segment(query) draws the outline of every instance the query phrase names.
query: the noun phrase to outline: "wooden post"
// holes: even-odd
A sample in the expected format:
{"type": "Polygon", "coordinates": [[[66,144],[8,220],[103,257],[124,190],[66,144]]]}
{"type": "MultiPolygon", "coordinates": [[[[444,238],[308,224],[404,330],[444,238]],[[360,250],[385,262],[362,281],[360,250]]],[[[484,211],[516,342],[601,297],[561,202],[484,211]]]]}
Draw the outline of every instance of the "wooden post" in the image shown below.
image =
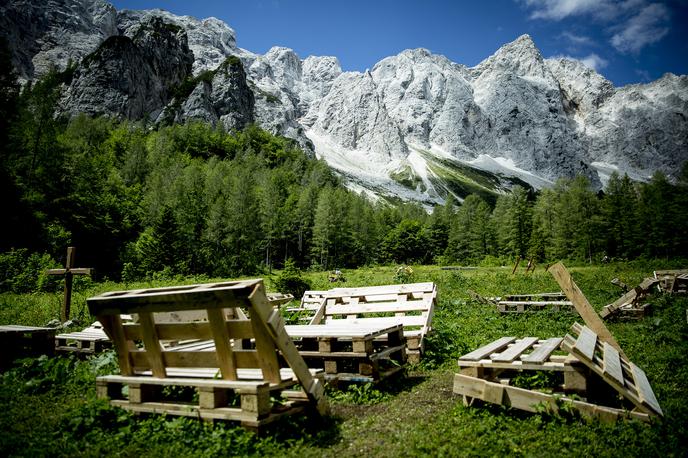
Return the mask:
{"type": "Polygon", "coordinates": [[[515,274],[516,271],[519,265],[521,258],[519,254],[516,259],[516,261],[512,271],[512,275],[515,274]]]}
{"type": "Polygon", "coordinates": [[[87,275],[92,276],[94,269],[90,268],[74,268],[75,251],[75,247],[68,247],[66,261],[64,269],[50,269],[45,272],[49,275],[63,275],[65,279],[64,299],[61,311],[61,320],[64,322],[70,319],[71,297],[73,279],[73,275],[87,275]]]}
{"type": "Polygon", "coordinates": [[[600,340],[605,341],[618,350],[625,358],[625,354],[603,322],[580,289],[573,280],[569,272],[561,262],[559,262],[548,269],[551,273],[588,327],[598,336],[600,340]]]}

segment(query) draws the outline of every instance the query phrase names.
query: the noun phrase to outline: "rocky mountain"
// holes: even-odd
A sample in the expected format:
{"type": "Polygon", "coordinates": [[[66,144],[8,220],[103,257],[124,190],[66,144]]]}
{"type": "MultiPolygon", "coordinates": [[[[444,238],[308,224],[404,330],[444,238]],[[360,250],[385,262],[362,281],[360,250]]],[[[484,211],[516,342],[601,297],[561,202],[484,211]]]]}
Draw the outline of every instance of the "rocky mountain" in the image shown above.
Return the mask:
{"type": "Polygon", "coordinates": [[[449,192],[460,198],[471,192],[490,195],[520,183],[542,188],[562,176],[586,175],[599,188],[614,170],[643,181],[658,169],[672,177],[688,158],[688,77],[668,74],[653,83],[616,88],[601,75],[574,60],[544,58],[527,34],[506,45],[472,69],[420,48],[383,59],[368,72],[343,72],[336,57],[300,57],[288,48],[275,47],[262,56],[236,47],[236,33],[220,20],[176,16],[161,10],[116,12],[112,6],[101,0],[11,0],[0,6],[0,22],[22,79],[28,80],[41,76],[51,68],[65,69],[69,62],[78,63],[70,84],[64,88],[60,111],[69,114],[84,112],[166,123],[202,120],[234,129],[253,122],[274,133],[293,138],[306,150],[323,158],[346,178],[350,187],[378,196],[392,196],[439,203],[449,192]]]}

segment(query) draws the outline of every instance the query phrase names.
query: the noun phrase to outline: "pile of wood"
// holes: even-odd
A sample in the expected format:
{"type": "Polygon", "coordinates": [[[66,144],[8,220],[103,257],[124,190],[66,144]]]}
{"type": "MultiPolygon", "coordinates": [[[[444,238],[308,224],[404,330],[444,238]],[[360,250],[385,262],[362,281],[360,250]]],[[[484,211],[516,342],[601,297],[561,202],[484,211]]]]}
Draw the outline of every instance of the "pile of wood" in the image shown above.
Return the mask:
{"type": "Polygon", "coordinates": [[[527,294],[510,295],[503,297],[491,298],[496,303],[497,309],[500,313],[518,313],[542,311],[565,312],[574,312],[572,301],[571,303],[562,292],[553,292],[551,293],[527,294]]]}
{"type": "MultiPolygon", "coordinates": [[[[612,318],[629,319],[637,319],[649,314],[650,307],[646,300],[649,295],[655,292],[660,292],[670,294],[686,294],[688,291],[688,270],[665,270],[663,271],[655,271],[653,277],[646,278],[637,286],[629,290],[614,302],[605,306],[600,313],[600,316],[606,319],[612,318]]],[[[620,282],[612,282],[615,284],[623,284],[620,282]]]]}

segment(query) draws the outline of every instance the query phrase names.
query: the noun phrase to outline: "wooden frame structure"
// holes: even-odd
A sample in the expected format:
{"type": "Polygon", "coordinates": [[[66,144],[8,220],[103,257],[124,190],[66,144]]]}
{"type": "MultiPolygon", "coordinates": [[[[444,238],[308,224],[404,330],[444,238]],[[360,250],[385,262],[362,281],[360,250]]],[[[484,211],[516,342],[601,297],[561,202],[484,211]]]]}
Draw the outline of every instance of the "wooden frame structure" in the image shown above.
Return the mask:
{"type": "Polygon", "coordinates": [[[54,345],[55,329],[53,328],[24,326],[22,325],[2,325],[0,328],[0,347],[2,350],[0,353],[0,370],[9,367],[15,359],[28,357],[32,357],[44,354],[52,356],[55,349],[54,345]]]}
{"type": "Polygon", "coordinates": [[[102,326],[99,322],[96,322],[81,331],[59,334],[55,336],[55,351],[59,353],[72,353],[88,355],[99,353],[112,347],[112,343],[102,326]]]}
{"type": "Polygon", "coordinates": [[[121,374],[97,378],[98,396],[111,398],[111,403],[136,412],[150,412],[239,421],[246,427],[257,428],[285,414],[297,412],[313,406],[322,414],[328,411],[322,379],[313,375],[319,372],[309,370],[284,328],[282,317],[271,305],[267,298],[262,280],[254,280],[111,292],[87,300],[90,312],[98,318],[116,348],[121,374]],[[168,402],[160,396],[160,386],[194,387],[199,393],[197,404],[168,402]],[[212,339],[213,348],[182,351],[162,347],[161,340],[212,339]],[[206,313],[207,321],[170,322],[156,323],[156,314],[168,314],[178,312],[206,313]],[[234,341],[253,339],[256,349],[238,349],[234,341]],[[138,314],[138,323],[121,323],[120,314],[138,314]],[[291,369],[281,369],[278,358],[280,354],[291,369]],[[227,399],[240,398],[239,407],[228,405],[227,399]],[[129,398],[122,396],[121,385],[129,386],[129,398]],[[282,405],[270,401],[281,396],[288,400],[282,405]],[[228,313],[241,307],[248,311],[248,317],[242,313],[228,313]]]}
{"type": "Polygon", "coordinates": [[[431,330],[432,317],[437,298],[437,288],[433,282],[405,284],[354,288],[337,288],[327,291],[322,303],[309,324],[344,324],[352,326],[371,325],[392,326],[398,324],[403,326],[408,362],[419,363],[424,347],[424,338],[431,330]]]}

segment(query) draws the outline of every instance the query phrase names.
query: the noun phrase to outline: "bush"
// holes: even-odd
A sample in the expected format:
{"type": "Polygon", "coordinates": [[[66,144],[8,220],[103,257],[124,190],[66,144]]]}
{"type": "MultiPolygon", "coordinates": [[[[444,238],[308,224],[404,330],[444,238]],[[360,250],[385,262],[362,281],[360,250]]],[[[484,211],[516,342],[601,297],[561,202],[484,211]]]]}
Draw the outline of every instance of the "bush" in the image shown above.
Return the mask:
{"type": "Polygon", "coordinates": [[[283,270],[278,276],[274,283],[276,288],[280,292],[293,294],[296,299],[302,297],[306,290],[310,289],[311,285],[306,281],[302,277],[300,269],[299,270],[292,259],[288,259],[283,270]]]}
{"type": "Polygon", "coordinates": [[[0,254],[0,291],[4,292],[23,293],[42,291],[54,291],[56,290],[60,280],[58,276],[48,276],[45,271],[48,269],[60,267],[58,263],[48,254],[29,253],[27,249],[14,250],[0,254]]]}

